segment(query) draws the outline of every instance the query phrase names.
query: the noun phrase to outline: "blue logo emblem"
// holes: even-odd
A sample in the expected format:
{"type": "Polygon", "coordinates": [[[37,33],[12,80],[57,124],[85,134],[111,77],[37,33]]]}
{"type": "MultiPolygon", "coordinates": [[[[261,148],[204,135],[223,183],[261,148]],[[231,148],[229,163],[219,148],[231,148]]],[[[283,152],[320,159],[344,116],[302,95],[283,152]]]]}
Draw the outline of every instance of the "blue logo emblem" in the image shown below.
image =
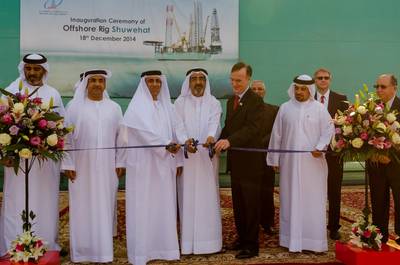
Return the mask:
{"type": "Polygon", "coordinates": [[[55,9],[63,3],[63,0],[46,0],[44,4],[44,8],[47,9],[55,9]]]}

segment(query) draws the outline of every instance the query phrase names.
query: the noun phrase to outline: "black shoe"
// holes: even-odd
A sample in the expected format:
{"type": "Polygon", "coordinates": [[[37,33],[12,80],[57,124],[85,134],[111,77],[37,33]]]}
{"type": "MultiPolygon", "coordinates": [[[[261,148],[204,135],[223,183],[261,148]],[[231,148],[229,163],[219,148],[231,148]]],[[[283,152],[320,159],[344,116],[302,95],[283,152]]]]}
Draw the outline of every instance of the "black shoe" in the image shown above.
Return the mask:
{"type": "Polygon", "coordinates": [[[239,241],[235,241],[231,246],[227,246],[226,249],[229,250],[236,250],[234,251],[240,250],[242,249],[242,245],[239,241]]]}
{"type": "Polygon", "coordinates": [[[337,231],[339,230],[334,230],[330,231],[329,237],[333,240],[340,240],[341,238],[341,236],[339,232],[337,231]]]}
{"type": "Polygon", "coordinates": [[[257,256],[258,256],[258,251],[254,250],[244,249],[240,251],[235,257],[237,259],[246,259],[251,258],[257,256]]]}

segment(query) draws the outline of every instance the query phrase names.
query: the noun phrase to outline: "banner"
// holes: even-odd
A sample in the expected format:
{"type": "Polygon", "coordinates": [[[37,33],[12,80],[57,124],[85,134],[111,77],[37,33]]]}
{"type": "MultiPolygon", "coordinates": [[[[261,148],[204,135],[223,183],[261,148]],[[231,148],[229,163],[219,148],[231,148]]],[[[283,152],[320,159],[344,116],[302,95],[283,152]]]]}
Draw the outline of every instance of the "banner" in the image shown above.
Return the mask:
{"type": "Polygon", "coordinates": [[[79,1],[57,0],[21,0],[21,54],[32,52],[41,53],[48,57],[50,66],[49,83],[60,91],[63,96],[73,96],[73,86],[79,78],[80,73],[92,68],[105,68],[112,71],[112,76],[107,85],[110,95],[114,97],[132,97],[139,82],[141,71],[160,69],[166,76],[172,97],[178,97],[187,70],[196,67],[206,68],[209,73],[212,91],[215,96],[222,98],[231,93],[229,81],[230,68],[238,59],[238,0],[120,0],[116,1],[102,0],[83,0],[79,1]]]}

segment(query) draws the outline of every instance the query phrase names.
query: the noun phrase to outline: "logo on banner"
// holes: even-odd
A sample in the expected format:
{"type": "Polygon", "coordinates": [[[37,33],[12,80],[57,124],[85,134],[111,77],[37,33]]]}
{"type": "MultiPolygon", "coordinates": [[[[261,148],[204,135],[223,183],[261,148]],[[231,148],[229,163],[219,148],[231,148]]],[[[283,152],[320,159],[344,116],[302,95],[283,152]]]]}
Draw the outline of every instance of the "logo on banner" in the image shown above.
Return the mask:
{"type": "Polygon", "coordinates": [[[68,13],[68,12],[64,10],[60,10],[59,8],[62,4],[64,0],[45,0],[43,4],[43,10],[39,10],[39,14],[44,15],[67,15],[68,13]]]}
{"type": "Polygon", "coordinates": [[[46,2],[45,0],[44,7],[46,9],[55,9],[63,3],[63,0],[47,0],[46,2]]]}

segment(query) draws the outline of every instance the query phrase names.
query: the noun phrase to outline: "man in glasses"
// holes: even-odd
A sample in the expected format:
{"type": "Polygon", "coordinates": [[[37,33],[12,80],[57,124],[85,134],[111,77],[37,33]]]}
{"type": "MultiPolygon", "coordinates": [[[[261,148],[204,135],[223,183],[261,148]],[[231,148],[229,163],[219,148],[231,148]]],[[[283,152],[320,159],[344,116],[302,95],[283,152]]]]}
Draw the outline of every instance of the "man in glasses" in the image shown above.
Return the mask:
{"type": "MultiPolygon", "coordinates": [[[[329,237],[334,240],[339,240],[341,236],[338,231],[340,227],[339,221],[340,217],[341,190],[343,175],[343,161],[337,154],[327,152],[326,159],[328,166],[328,195],[329,207],[328,228],[330,232],[329,237]]],[[[315,99],[325,106],[333,119],[338,110],[343,111],[348,108],[347,100],[346,96],[335,92],[330,89],[330,85],[332,78],[330,71],[324,68],[320,68],[315,71],[314,76],[317,91],[315,95],[315,99]]]]}
{"type": "MultiPolygon", "coordinates": [[[[388,241],[389,207],[390,209],[390,190],[391,188],[394,202],[395,214],[395,232],[399,237],[400,233],[400,164],[394,159],[384,156],[380,156],[378,161],[370,162],[367,163],[367,168],[370,178],[371,199],[372,207],[372,213],[373,223],[379,227],[383,235],[382,242],[385,243],[388,241]]],[[[397,90],[397,78],[392,74],[383,74],[378,77],[375,87],[377,96],[392,111],[396,110],[398,112],[397,117],[397,121],[400,121],[400,99],[396,96],[397,90]]],[[[400,238],[396,238],[396,243],[400,245],[400,238]]]]}

